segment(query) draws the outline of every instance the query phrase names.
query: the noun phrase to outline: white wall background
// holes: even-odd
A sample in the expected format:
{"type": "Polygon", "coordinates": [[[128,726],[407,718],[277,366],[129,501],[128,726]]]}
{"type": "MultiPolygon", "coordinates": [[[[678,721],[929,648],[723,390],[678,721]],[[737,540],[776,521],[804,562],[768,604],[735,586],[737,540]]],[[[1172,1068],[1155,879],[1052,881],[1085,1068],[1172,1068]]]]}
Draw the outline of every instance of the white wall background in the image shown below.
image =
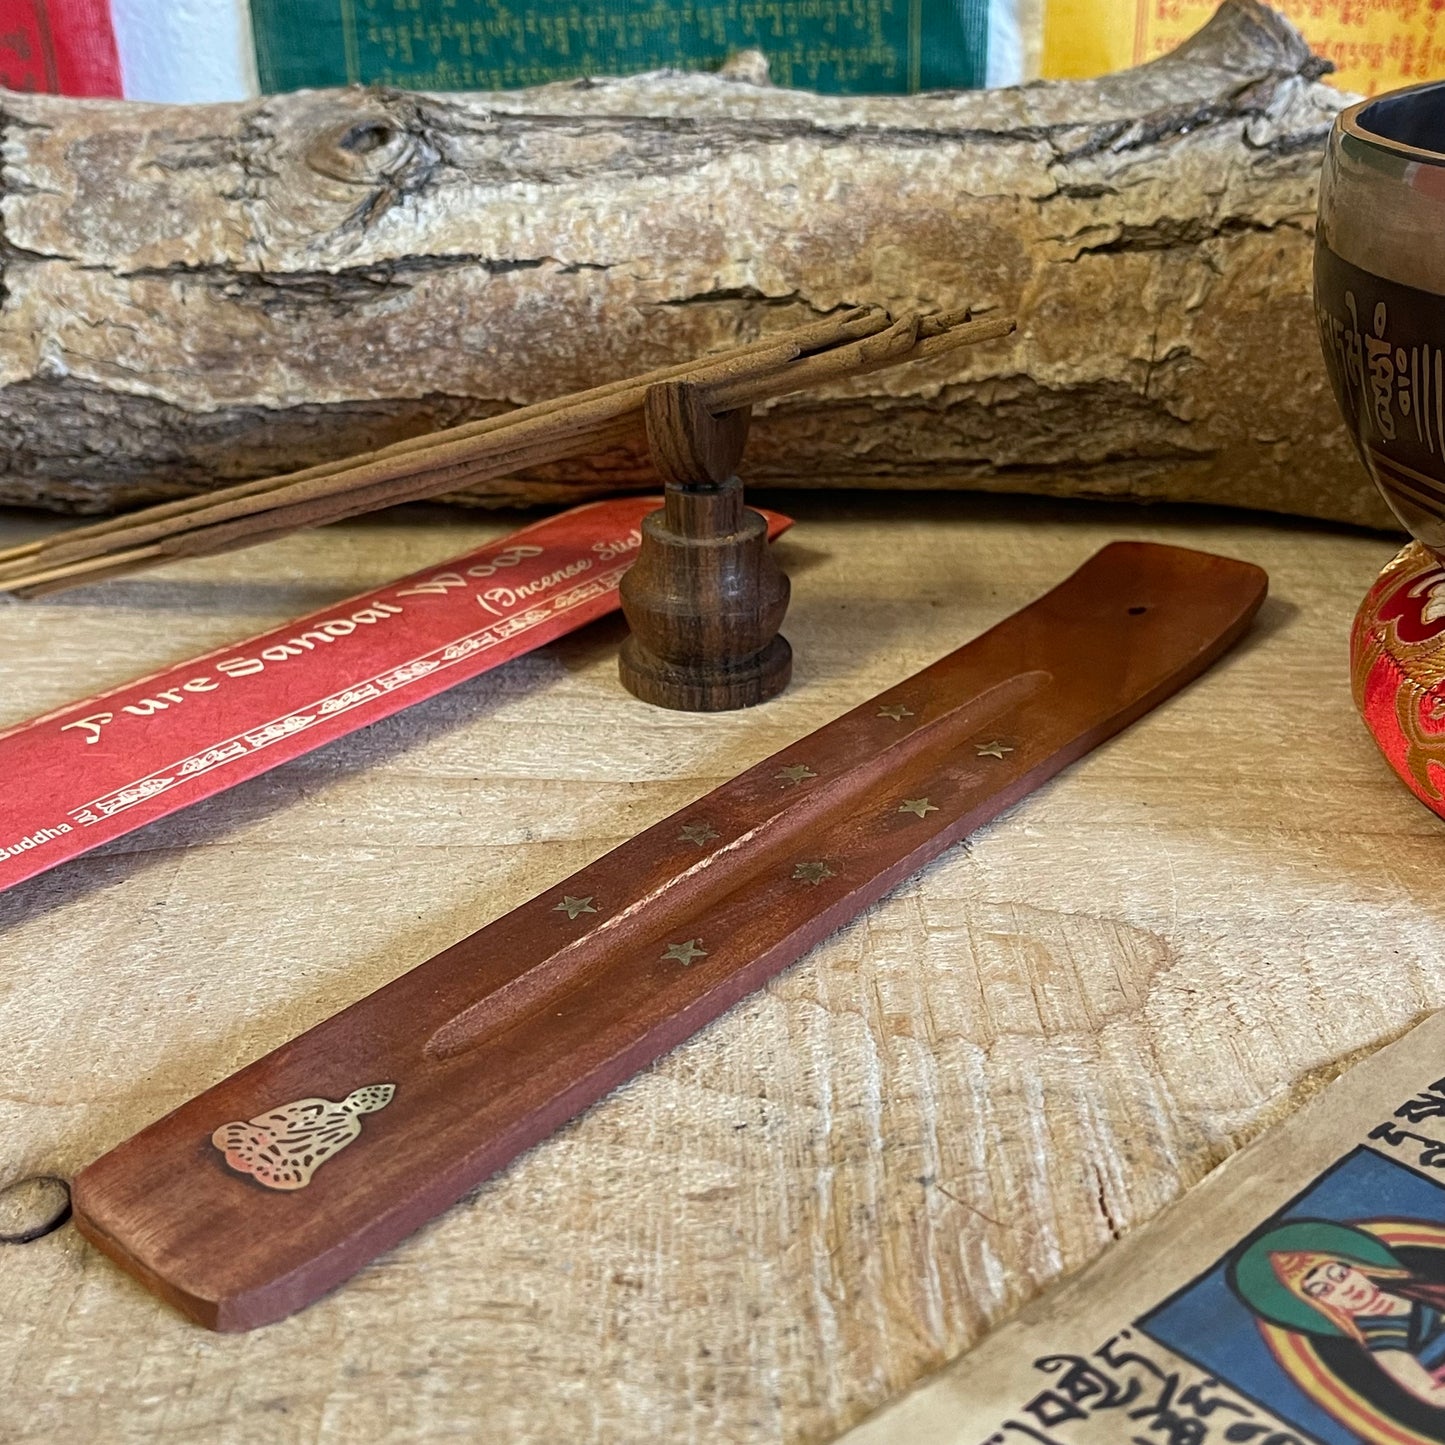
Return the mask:
{"type": "Polygon", "coordinates": [[[125,94],[130,99],[177,102],[238,100],[259,94],[247,0],[111,0],[111,12],[125,94]]]}

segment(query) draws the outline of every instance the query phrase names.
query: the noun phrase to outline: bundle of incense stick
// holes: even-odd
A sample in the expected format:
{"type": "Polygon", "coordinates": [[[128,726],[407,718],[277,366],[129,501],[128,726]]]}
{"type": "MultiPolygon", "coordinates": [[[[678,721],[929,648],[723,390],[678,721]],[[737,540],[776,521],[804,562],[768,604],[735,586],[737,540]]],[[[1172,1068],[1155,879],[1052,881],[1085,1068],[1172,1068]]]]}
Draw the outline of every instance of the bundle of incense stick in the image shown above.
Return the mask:
{"type": "Polygon", "coordinates": [[[357,456],[160,505],[0,553],[0,590],[28,596],[107,579],[180,558],[220,553],[391,505],[426,498],[617,444],[639,428],[646,390],[657,381],[689,380],[701,388],[705,405],[715,414],[1006,335],[1015,328],[1010,318],[974,318],[966,311],[894,319],[882,308],[858,307],[814,324],[720,353],[434,433],[357,456]]]}

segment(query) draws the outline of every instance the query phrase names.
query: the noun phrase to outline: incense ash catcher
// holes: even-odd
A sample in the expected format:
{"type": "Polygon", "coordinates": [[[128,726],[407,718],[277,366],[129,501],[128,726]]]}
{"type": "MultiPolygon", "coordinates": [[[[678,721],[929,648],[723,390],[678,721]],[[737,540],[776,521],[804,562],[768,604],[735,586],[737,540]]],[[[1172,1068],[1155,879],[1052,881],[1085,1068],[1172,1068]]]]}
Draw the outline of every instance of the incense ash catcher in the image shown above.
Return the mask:
{"type": "Polygon", "coordinates": [[[1141,542],[1112,544],[1046,595],[929,667],[758,764],[482,929],[175,1110],[83,1170],[74,1181],[75,1222],[87,1238],[192,1319],[217,1330],[248,1330],[302,1308],[453,1203],[510,1160],[765,982],[925,864],[1197,676],[1241,636],[1263,599],[1267,580],[1258,568],[1222,557],[1141,542]]]}

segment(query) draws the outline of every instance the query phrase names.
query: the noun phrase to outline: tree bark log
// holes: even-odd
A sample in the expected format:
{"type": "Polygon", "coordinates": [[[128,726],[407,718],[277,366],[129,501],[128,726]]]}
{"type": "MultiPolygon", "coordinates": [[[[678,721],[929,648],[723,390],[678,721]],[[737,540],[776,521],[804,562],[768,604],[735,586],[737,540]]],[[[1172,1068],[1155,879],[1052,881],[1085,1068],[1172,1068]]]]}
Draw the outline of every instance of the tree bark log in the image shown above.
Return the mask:
{"type": "MultiPolygon", "coordinates": [[[[1099,80],[903,98],[818,97],[721,78],[669,73],[488,95],[359,90],[303,92],[242,104],[175,107],[0,94],[5,164],[0,191],[0,421],[7,437],[0,501],[92,512],[195,491],[333,458],[732,344],[855,303],[1017,314],[1016,337],[758,409],[745,470],[751,482],[788,486],[953,488],[1217,502],[1380,525],[1389,520],[1352,453],[1324,382],[1309,296],[1315,184],[1324,137],[1345,97],[1317,80],[1324,68],[1285,20],[1251,0],[1229,0],[1206,29],[1170,57],[1099,80]]],[[[490,502],[553,500],[657,484],[640,445],[487,488],[490,502]]]]}

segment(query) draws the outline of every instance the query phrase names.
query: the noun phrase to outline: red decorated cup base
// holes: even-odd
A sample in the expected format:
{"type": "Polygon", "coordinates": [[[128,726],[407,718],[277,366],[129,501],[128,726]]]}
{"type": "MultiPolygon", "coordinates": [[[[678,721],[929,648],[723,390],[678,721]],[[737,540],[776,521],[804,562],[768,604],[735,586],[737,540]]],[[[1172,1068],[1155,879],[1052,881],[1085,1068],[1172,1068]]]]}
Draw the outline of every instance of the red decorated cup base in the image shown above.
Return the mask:
{"type": "Polygon", "coordinates": [[[1352,685],[1356,705],[1386,760],[1415,795],[1435,812],[1445,818],[1445,565],[1418,543],[1410,543],[1383,570],[1357,611],[1351,638],[1352,685]]]}

